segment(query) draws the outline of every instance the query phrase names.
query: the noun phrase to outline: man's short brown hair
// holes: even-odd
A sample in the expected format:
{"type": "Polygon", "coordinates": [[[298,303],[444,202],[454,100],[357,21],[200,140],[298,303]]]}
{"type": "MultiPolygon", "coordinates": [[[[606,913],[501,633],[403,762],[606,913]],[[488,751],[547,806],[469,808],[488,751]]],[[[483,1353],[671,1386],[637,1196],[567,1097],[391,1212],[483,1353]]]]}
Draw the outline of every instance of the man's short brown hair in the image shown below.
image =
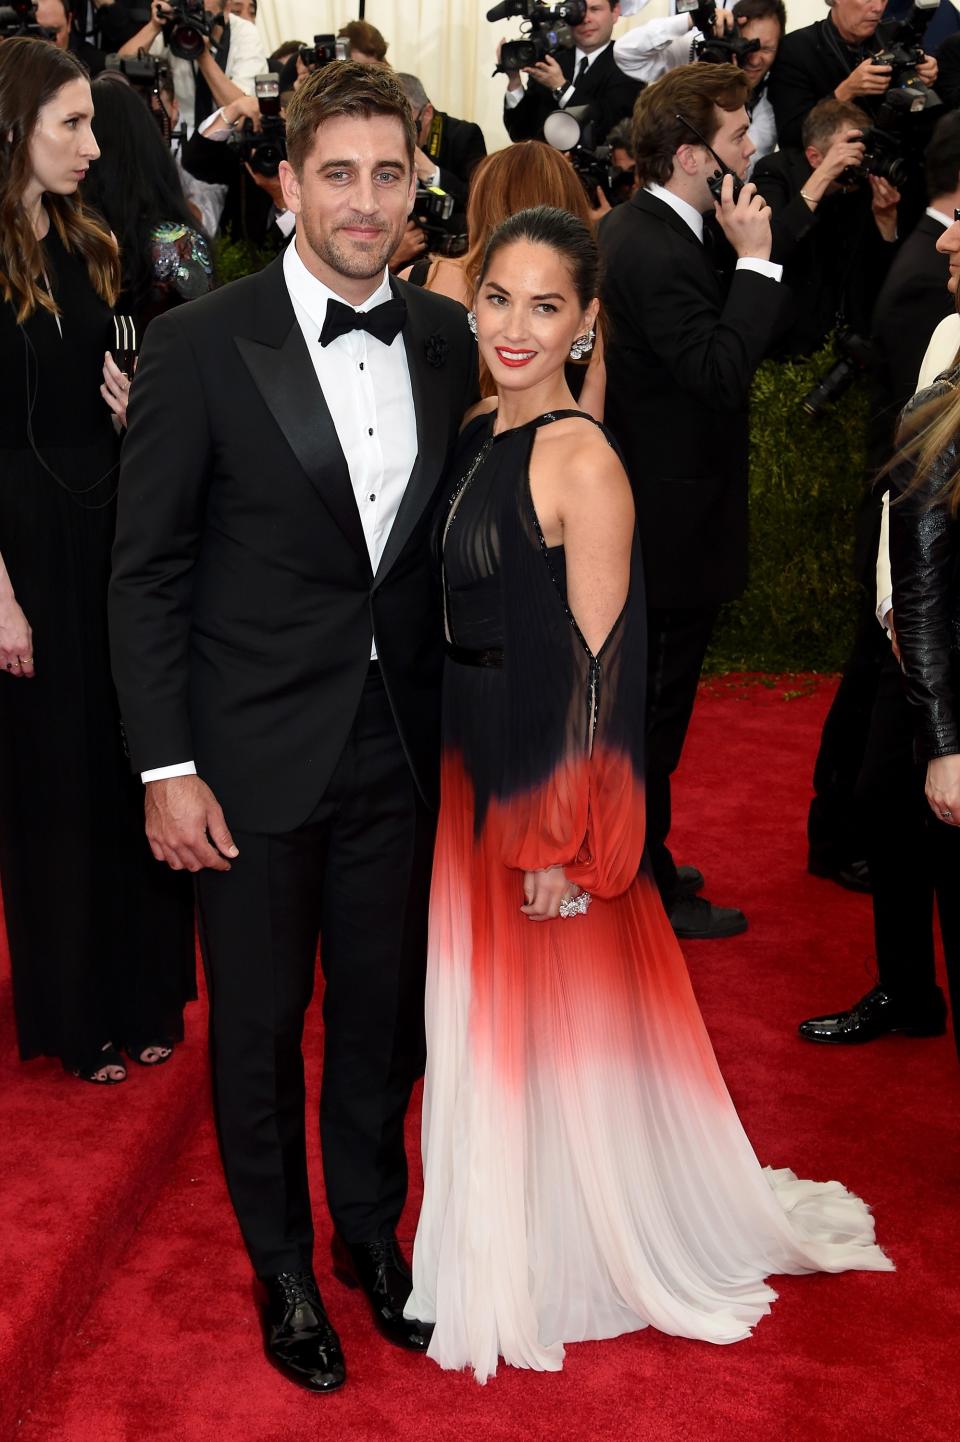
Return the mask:
{"type": "Polygon", "coordinates": [[[700,143],[690,127],[694,126],[708,143],[712,142],[722,122],[717,110],[733,112],[745,106],[749,91],[749,83],[743,71],[733,64],[694,63],[674,68],[639,94],[634,107],[633,130],[637,174],[640,185],[665,184],[673,173],[676,152],[681,145],[700,143]]]}
{"type": "Polygon", "coordinates": [[[416,138],[413,114],[406,97],[390,69],[347,61],[335,61],[311,72],[294,94],[286,113],[286,135],[289,163],[300,177],[319,126],[336,117],[368,118],[374,115],[396,116],[403,128],[408,160],[412,169],[416,138]]]}
{"type": "Polygon", "coordinates": [[[338,32],[338,38],[346,38],[350,43],[351,49],[355,48],[364,54],[372,55],[379,62],[385,62],[388,45],[382,34],[375,26],[364,20],[355,20],[344,25],[338,32]]]}
{"type": "Polygon", "coordinates": [[[838,131],[863,130],[869,129],[871,122],[866,113],[853,103],[840,101],[832,97],[826,97],[812,107],[803,120],[801,137],[804,150],[812,146],[822,153],[826,152],[838,131]]]}

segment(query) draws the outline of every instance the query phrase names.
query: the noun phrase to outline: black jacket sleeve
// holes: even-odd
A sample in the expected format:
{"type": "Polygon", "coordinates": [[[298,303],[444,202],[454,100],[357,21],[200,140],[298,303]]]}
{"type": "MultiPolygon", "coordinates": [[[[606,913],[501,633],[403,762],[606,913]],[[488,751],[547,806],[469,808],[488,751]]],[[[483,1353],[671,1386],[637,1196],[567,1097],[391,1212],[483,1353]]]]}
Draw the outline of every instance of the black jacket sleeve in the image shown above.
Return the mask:
{"type": "Polygon", "coordinates": [[[453,196],[459,209],[465,208],[468,196],[471,176],[479,161],[486,156],[486,146],[481,128],[472,122],[447,117],[445,122],[449,136],[445,135],[438,158],[440,173],[440,188],[453,196]]]}
{"type": "MultiPolygon", "coordinates": [[[[910,489],[915,467],[905,464],[894,470],[891,483],[890,540],[894,612],[907,696],[913,715],[918,756],[923,760],[960,752],[960,712],[955,673],[951,661],[951,640],[955,586],[960,550],[960,525],[939,496],[956,471],[958,460],[955,444],[945,450],[927,479],[917,490],[910,489]]],[[[943,381],[916,396],[907,412],[943,393],[943,381]]]]}
{"type": "Polygon", "coordinates": [[[212,449],[200,364],[174,312],[157,318],[149,328],[131,391],[128,432],[123,446],[118,501],[118,516],[109,603],[113,671],[134,771],[142,771],[194,758],[188,707],[188,662],[193,574],[199,551],[212,449]]]}
{"type": "Polygon", "coordinates": [[[786,262],[817,224],[816,208],[811,209],[800,195],[794,179],[782,164],[782,157],[774,156],[762,159],[757,164],[751,176],[759,193],[771,208],[772,250],[771,258],[778,263],[786,262]]]}
{"type": "Polygon", "coordinates": [[[829,19],[793,32],[783,38],[773,67],[770,73],[769,96],[775,115],[778,140],[781,147],[802,145],[802,124],[805,117],[819,100],[833,95],[835,89],[849,71],[841,53],[835,55],[826,48],[821,31],[822,25],[833,24],[829,19]]]}

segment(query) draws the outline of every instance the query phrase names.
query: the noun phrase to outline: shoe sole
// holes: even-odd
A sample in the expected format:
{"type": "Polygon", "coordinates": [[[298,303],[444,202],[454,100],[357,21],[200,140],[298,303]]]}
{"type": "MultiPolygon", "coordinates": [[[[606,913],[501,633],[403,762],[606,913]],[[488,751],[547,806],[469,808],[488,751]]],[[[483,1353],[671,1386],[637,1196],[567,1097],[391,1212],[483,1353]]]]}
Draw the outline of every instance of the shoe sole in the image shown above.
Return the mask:
{"type": "Polygon", "coordinates": [[[798,1028],[798,1033],[802,1039],[814,1044],[833,1046],[864,1045],[881,1039],[886,1036],[899,1035],[915,1038],[931,1038],[946,1035],[946,1023],[936,1028],[904,1027],[890,1027],[868,1036],[845,1035],[827,1036],[811,1036],[798,1028]]]}
{"type": "Polygon", "coordinates": [[[841,877],[838,873],[827,868],[808,863],[807,870],[810,875],[820,879],[829,880],[843,889],[862,894],[872,894],[872,885],[859,882],[852,878],[848,880],[841,877]]]}

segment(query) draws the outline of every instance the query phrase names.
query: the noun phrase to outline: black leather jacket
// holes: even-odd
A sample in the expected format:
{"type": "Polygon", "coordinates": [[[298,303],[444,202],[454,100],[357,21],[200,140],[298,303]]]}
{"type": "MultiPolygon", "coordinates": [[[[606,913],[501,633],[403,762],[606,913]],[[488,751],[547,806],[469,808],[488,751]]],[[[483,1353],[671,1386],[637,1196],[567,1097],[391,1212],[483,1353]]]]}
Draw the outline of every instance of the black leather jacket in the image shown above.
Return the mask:
{"type": "MultiPolygon", "coordinates": [[[[907,697],[912,709],[918,758],[922,760],[960,752],[960,516],[952,516],[939,494],[957,470],[960,447],[960,437],[946,448],[922,486],[915,492],[905,495],[915,472],[912,464],[901,464],[891,474],[890,542],[895,626],[900,646],[907,697]]],[[[960,365],[920,393],[905,408],[904,415],[960,383],[960,365]]]]}

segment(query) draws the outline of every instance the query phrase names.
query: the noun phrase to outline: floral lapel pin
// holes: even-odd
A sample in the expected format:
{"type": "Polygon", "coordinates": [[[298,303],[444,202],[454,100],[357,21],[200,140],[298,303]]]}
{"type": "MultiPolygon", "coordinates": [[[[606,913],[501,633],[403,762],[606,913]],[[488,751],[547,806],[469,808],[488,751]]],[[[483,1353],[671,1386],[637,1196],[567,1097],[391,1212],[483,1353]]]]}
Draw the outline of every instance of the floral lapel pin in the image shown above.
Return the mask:
{"type": "Polygon", "coordinates": [[[428,364],[435,368],[443,367],[447,358],[449,346],[443,333],[435,332],[424,341],[424,353],[428,364]]]}

